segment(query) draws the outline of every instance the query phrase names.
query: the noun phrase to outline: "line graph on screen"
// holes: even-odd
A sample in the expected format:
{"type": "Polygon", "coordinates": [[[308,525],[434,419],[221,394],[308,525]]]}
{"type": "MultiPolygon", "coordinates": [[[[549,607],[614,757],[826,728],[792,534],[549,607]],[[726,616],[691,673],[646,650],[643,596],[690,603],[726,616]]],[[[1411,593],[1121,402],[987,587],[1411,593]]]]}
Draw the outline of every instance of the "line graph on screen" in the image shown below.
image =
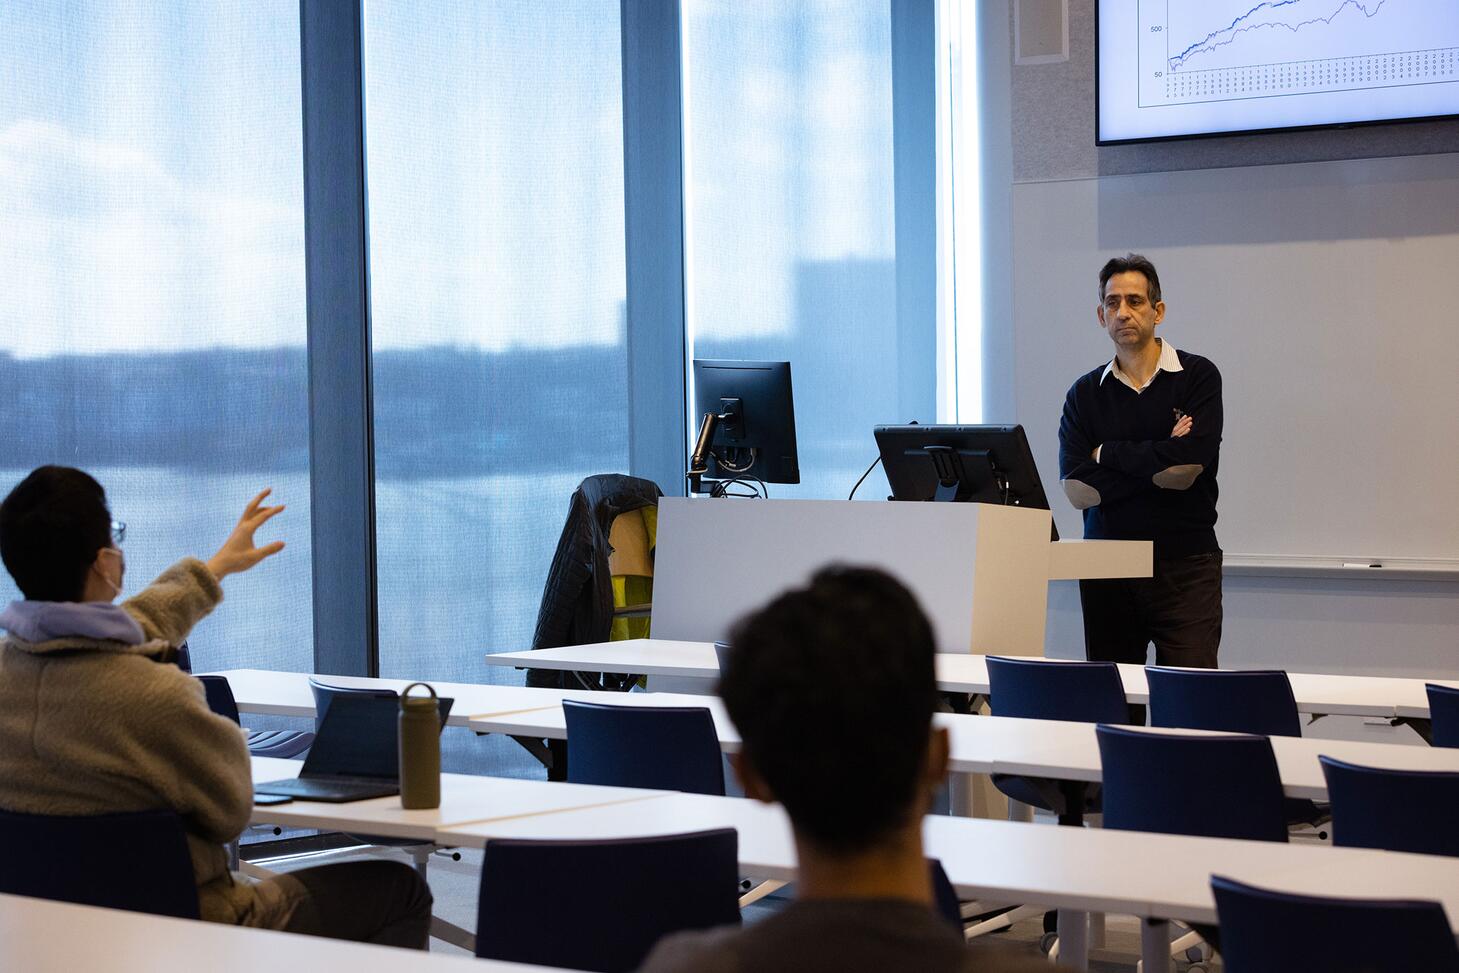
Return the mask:
{"type": "Polygon", "coordinates": [[[1459,3],[1447,0],[1139,0],[1140,106],[1146,107],[1459,82],[1459,3]]]}

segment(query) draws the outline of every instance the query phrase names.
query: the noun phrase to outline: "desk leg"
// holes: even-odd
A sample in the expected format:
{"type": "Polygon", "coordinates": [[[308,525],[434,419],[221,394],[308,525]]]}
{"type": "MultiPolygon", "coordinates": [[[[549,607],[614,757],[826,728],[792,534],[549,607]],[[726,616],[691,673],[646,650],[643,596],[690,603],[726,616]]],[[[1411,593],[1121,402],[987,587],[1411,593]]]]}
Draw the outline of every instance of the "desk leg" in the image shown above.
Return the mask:
{"type": "Polygon", "coordinates": [[[1168,922],[1152,918],[1141,919],[1141,973],[1170,973],[1170,943],[1168,922]]]}
{"type": "Polygon", "coordinates": [[[1059,961],[1070,968],[1079,971],[1088,971],[1088,916],[1086,912],[1064,909],[1059,909],[1058,914],[1058,937],[1059,961]]]}
{"type": "Polygon", "coordinates": [[[957,816],[983,818],[994,818],[1001,809],[996,806],[1000,795],[992,785],[988,775],[954,772],[949,774],[948,782],[951,814],[957,816]]]}

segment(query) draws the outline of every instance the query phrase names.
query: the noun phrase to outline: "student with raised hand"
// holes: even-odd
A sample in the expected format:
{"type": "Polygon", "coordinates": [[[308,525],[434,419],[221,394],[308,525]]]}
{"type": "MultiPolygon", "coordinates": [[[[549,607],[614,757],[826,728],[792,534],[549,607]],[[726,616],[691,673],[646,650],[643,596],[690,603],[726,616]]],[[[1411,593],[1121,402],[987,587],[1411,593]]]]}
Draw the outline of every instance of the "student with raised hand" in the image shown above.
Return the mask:
{"type": "Polygon", "coordinates": [[[948,734],[931,723],[937,698],[932,627],[912,594],[894,578],[872,568],[834,567],[819,571],[806,588],[787,592],[736,625],[718,690],[744,742],[734,767],[748,797],[783,804],[792,824],[799,862],[796,900],[777,913],[749,926],[674,934],[659,943],[640,973],[760,973],[834,971],[1050,971],[1043,958],[992,962],[971,953],[957,931],[937,913],[921,836],[922,819],[947,770],[948,734]]]}
{"type": "Polygon", "coordinates": [[[120,606],[112,602],[123,590],[126,561],[119,545],[124,527],[112,520],[102,485],[81,470],[49,465],[32,471],[0,504],[0,557],[26,599],[12,603],[0,616],[6,635],[0,646],[0,808],[17,813],[75,816],[167,809],[179,814],[187,833],[202,918],[213,921],[425,948],[432,897],[423,880],[403,862],[351,862],[305,869],[259,881],[229,872],[225,848],[248,824],[253,803],[250,761],[243,734],[233,722],[209,711],[202,684],[173,665],[178,644],[222,599],[221,579],[250,569],[284,548],[282,541],[257,546],[253,534],[285,508],[263,506],[268,489],[254,497],[222,547],[206,562],[186,556],[120,606]]]}

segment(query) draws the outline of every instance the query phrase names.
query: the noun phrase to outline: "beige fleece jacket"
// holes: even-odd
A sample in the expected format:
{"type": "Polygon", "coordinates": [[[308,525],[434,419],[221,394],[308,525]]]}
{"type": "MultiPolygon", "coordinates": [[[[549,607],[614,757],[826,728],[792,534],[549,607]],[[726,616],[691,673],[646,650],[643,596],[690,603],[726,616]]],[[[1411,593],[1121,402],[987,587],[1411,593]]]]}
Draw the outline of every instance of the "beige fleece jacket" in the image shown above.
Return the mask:
{"type": "Polygon", "coordinates": [[[288,917],[275,883],[257,883],[229,873],[224,845],[237,838],[249,821],[252,804],[251,765],[243,733],[232,721],[210,712],[201,683],[172,664],[176,646],[222,599],[222,590],[203,562],[187,557],[122,606],[140,625],[148,641],[138,645],[79,637],[29,643],[8,634],[0,648],[0,807],[22,813],[76,816],[169,808],[179,814],[187,831],[204,920],[278,928],[288,917]]]}

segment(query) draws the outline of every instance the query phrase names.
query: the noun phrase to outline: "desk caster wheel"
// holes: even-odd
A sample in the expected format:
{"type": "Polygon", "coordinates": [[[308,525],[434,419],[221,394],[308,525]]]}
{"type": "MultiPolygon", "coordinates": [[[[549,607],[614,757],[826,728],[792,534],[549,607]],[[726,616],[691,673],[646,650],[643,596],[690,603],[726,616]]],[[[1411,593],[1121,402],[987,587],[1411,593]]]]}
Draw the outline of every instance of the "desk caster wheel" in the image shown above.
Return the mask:
{"type": "Polygon", "coordinates": [[[1058,943],[1058,937],[1056,932],[1044,932],[1039,939],[1039,948],[1041,952],[1052,957],[1056,955],[1055,951],[1058,943]]]}

